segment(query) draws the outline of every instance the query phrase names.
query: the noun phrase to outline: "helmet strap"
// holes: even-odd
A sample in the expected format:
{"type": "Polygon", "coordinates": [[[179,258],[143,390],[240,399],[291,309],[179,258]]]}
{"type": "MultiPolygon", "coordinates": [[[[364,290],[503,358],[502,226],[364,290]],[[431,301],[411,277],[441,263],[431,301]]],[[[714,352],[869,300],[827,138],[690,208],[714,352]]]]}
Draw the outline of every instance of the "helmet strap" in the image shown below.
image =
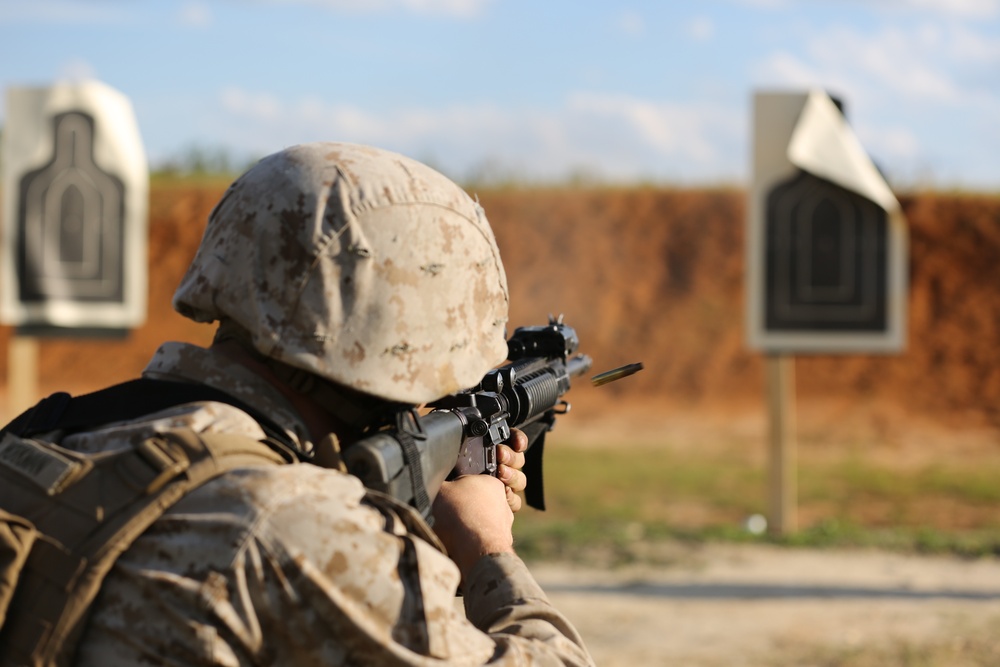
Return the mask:
{"type": "Polygon", "coordinates": [[[414,405],[390,401],[362,393],[324,378],[313,373],[264,355],[254,347],[250,334],[244,328],[228,319],[220,322],[214,341],[218,343],[232,340],[238,343],[256,360],[263,364],[282,382],[294,391],[308,397],[334,416],[345,428],[345,432],[339,434],[341,442],[345,445],[369,433],[394,424],[399,413],[412,411],[414,405]]]}

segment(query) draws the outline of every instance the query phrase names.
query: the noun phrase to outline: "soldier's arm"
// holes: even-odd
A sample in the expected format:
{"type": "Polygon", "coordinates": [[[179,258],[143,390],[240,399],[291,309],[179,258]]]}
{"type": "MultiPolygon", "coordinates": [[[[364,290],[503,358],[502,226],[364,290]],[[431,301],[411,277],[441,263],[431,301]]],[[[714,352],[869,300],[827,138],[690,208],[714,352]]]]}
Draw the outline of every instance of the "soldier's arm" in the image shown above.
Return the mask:
{"type": "MultiPolygon", "coordinates": [[[[84,664],[135,664],[148,656],[173,655],[184,661],[211,664],[293,664],[306,667],[335,664],[429,665],[435,661],[449,664],[588,665],[593,664],[573,627],[553,608],[518,557],[509,548],[509,535],[498,545],[482,534],[481,549],[493,554],[469,559],[465,585],[466,611],[455,605],[461,570],[442,551],[437,538],[415,512],[389,497],[364,490],[357,478],[312,466],[290,466],[232,472],[188,496],[130,548],[109,578],[91,625],[84,664]]],[[[510,513],[500,480],[478,475],[494,493],[488,506],[510,513]]],[[[478,490],[483,481],[458,486],[458,490],[478,490]]],[[[474,493],[462,494],[466,501],[478,502],[474,493]]]]}
{"type": "Polygon", "coordinates": [[[513,554],[496,554],[479,559],[471,572],[465,585],[464,600],[467,617],[475,626],[488,634],[496,644],[496,652],[489,664],[576,665],[594,665],[593,661],[580,636],[568,619],[553,606],[519,557],[513,554]]]}
{"type": "Polygon", "coordinates": [[[592,661],[579,635],[569,621],[553,607],[513,548],[512,527],[513,515],[506,499],[504,484],[488,475],[467,476],[444,484],[434,504],[435,530],[462,574],[466,615],[476,627],[489,635],[497,646],[489,663],[592,665],[592,661]]]}

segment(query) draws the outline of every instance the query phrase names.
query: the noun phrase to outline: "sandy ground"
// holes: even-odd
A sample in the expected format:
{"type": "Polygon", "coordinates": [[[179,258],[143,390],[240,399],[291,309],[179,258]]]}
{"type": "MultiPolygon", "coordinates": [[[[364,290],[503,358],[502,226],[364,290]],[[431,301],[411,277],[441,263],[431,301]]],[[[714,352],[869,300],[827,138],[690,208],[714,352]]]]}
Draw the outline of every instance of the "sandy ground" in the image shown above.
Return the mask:
{"type": "MultiPolygon", "coordinates": [[[[705,545],[696,547],[676,546],[674,565],[653,569],[646,567],[609,571],[554,564],[534,564],[531,568],[556,605],[572,619],[583,636],[598,664],[606,667],[650,665],[732,666],[747,665],[842,664],[829,658],[894,643],[908,645],[918,657],[921,645],[955,646],[956,656],[970,636],[986,642],[994,662],[982,662],[981,648],[976,662],[965,660],[939,664],[1000,664],[1000,561],[993,559],[966,561],[953,558],[916,556],[867,551],[818,551],[742,545],[705,545]]],[[[918,659],[904,664],[926,664],[918,659]]]]}

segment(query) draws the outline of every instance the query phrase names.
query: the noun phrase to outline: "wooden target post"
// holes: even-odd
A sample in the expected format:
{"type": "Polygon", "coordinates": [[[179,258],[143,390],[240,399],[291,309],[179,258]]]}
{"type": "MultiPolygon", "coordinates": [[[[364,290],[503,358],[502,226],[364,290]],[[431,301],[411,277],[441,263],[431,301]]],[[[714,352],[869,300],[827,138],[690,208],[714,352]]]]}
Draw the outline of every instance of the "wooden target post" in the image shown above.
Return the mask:
{"type": "Polygon", "coordinates": [[[797,531],[797,444],[795,432],[795,358],[788,355],[775,354],[767,356],[767,393],[770,430],[769,447],[769,511],[768,530],[776,535],[785,535],[797,531]]]}
{"type": "Polygon", "coordinates": [[[35,404],[39,400],[38,389],[38,351],[39,347],[38,338],[13,335],[9,338],[8,353],[7,404],[6,422],[12,419],[28,408],[35,404]]]}
{"type": "Polygon", "coordinates": [[[767,355],[767,402],[770,422],[768,521],[770,533],[783,536],[797,530],[797,464],[794,363],[796,354],[843,354],[898,353],[906,346],[907,228],[898,201],[848,125],[840,101],[819,90],[797,92],[757,92],[754,97],[752,176],[747,208],[747,338],[749,347],[767,355]]]}

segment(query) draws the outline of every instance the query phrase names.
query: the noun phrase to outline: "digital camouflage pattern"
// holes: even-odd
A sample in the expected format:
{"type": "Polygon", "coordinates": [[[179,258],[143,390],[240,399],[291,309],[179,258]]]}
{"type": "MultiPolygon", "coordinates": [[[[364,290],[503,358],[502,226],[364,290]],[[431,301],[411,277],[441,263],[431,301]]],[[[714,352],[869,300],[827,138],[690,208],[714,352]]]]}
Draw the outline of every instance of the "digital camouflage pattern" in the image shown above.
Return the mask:
{"type": "Polygon", "coordinates": [[[173,300],[177,311],[197,321],[233,320],[249,333],[260,353],[388,401],[422,404],[477,384],[486,372],[506,359],[505,331],[509,294],[499,252],[482,208],[454,183],[429,167],[397,154],[365,146],[339,143],[315,143],[291,147],[266,158],[237,179],[211,214],[202,243],[173,300]]]}
{"type": "MultiPolygon", "coordinates": [[[[457,567],[441,552],[438,540],[416,513],[384,496],[366,491],[355,477],[307,464],[234,470],[192,492],[160,518],[118,560],[101,589],[79,647],[77,664],[98,666],[148,664],[185,665],[431,665],[436,664],[587,665],[592,663],[575,630],[549,602],[520,559],[510,553],[481,559],[465,585],[465,613],[456,605],[457,567]]],[[[225,390],[278,421],[306,452],[310,449],[304,425],[273,386],[211,350],[173,343],[160,348],[145,374],[154,378],[203,382],[225,390]]],[[[81,451],[100,452],[125,447],[162,430],[179,427],[263,437],[261,429],[248,415],[229,405],[205,402],[165,410],[135,423],[118,424],[64,438],[62,444],[81,451]]]]}

